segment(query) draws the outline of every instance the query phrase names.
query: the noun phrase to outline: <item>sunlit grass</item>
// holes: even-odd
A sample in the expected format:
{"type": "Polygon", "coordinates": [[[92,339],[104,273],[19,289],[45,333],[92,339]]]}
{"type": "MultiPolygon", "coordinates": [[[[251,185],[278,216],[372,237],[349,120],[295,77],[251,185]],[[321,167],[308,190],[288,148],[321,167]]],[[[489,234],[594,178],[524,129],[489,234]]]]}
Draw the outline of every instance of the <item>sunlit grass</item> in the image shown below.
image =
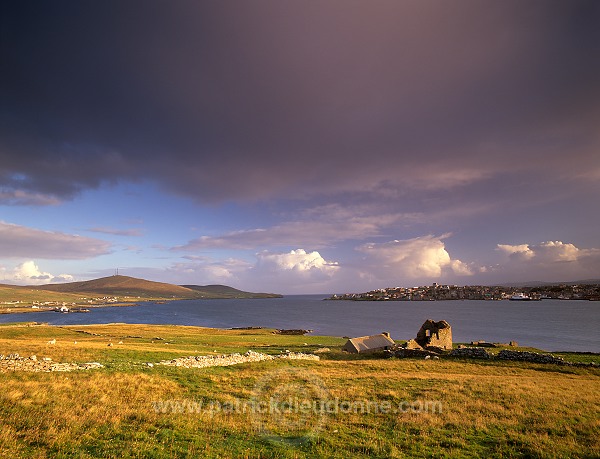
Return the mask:
{"type": "Polygon", "coordinates": [[[453,360],[382,359],[377,356],[350,359],[338,350],[345,340],[327,337],[273,335],[269,330],[218,330],[193,327],[141,325],[104,325],[100,326],[36,327],[0,326],[0,352],[52,357],[55,361],[100,361],[105,369],[64,373],[0,373],[0,457],[339,457],[598,457],[600,453],[600,371],[596,369],[520,363],[453,360]],[[256,351],[275,354],[287,350],[308,352],[324,345],[333,349],[318,361],[269,361],[225,367],[194,369],[145,365],[165,359],[187,355],[256,351]],[[238,408],[242,402],[247,404],[259,395],[288,394],[318,387],[337,410],[309,412],[305,419],[296,413],[271,417],[238,408]],[[426,411],[367,412],[343,409],[345,402],[365,402],[377,406],[402,407],[402,403],[435,402],[441,411],[426,411]],[[203,403],[203,409],[158,413],[153,403],[166,401],[203,403]],[[285,421],[300,431],[287,432],[285,421]],[[303,419],[303,430],[293,423],[303,419]],[[56,345],[46,344],[51,339],[56,339],[56,345]]]}

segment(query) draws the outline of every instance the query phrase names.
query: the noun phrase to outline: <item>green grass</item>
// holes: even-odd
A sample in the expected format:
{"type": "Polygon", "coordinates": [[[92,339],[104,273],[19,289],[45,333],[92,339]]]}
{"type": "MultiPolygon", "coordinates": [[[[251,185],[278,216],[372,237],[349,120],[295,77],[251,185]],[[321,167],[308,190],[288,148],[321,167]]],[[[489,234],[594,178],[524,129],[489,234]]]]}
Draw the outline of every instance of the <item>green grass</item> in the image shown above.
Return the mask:
{"type": "Polygon", "coordinates": [[[19,287],[0,285],[0,309],[19,306],[3,304],[2,303],[19,301],[23,304],[31,306],[32,303],[36,301],[40,302],[44,301],[61,302],[66,302],[68,303],[77,302],[81,303],[82,294],[65,293],[46,291],[41,291],[36,289],[32,289],[24,287],[19,287]]]}
{"type": "MultiPolygon", "coordinates": [[[[126,458],[219,457],[315,458],[492,457],[600,457],[600,370],[594,368],[553,366],[514,362],[463,360],[382,359],[378,356],[352,356],[339,351],[344,339],[330,337],[274,335],[268,330],[220,330],[178,326],[122,325],[74,326],[26,326],[22,324],[0,326],[0,353],[34,354],[58,361],[99,361],[106,366],[100,370],[59,373],[0,372],[0,457],[126,458]],[[279,360],[200,369],[160,366],[148,367],[146,363],[183,356],[255,351],[277,354],[284,350],[309,352],[323,346],[332,349],[319,362],[279,360]],[[284,410],[270,412],[251,411],[251,401],[288,401],[290,396],[304,402],[328,402],[330,410],[284,410]],[[442,410],[413,410],[417,403],[430,403],[442,410]],[[161,413],[154,408],[170,403],[171,409],[161,413]],[[51,339],[57,339],[55,346],[46,344],[51,339]]],[[[587,354],[565,354],[566,359],[594,358],[587,354]]]]}
{"type": "Polygon", "coordinates": [[[42,302],[75,303],[80,306],[88,305],[89,298],[117,297],[120,304],[108,303],[104,300],[94,300],[94,304],[99,304],[112,306],[130,303],[137,301],[165,301],[187,299],[269,298],[281,296],[273,294],[245,292],[223,285],[196,286],[196,285],[182,286],[150,281],[124,276],[112,276],[103,278],[86,281],[57,284],[48,284],[37,286],[20,286],[0,284],[0,313],[15,312],[32,312],[31,305],[35,302],[42,302]],[[18,301],[18,304],[10,304],[18,301]]]}

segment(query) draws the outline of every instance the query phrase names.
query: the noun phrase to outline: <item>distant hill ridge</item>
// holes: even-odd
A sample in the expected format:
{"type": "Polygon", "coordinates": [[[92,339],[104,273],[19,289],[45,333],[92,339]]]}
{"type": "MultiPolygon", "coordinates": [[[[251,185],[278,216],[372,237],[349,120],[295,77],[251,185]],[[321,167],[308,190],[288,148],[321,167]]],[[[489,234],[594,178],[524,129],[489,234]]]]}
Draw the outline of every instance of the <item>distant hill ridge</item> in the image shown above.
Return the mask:
{"type": "Polygon", "coordinates": [[[37,286],[28,286],[27,288],[39,290],[67,293],[92,294],[106,296],[134,296],[156,298],[175,298],[183,299],[206,298],[265,298],[278,297],[282,295],[246,292],[230,287],[222,285],[211,285],[207,286],[189,285],[183,286],[153,281],[120,275],[106,277],[87,281],[56,284],[49,284],[37,286]]]}
{"type": "Polygon", "coordinates": [[[283,297],[279,294],[267,293],[257,293],[247,292],[224,285],[208,285],[204,286],[194,285],[180,285],[182,287],[209,295],[222,295],[229,298],[272,298],[283,297]]]}

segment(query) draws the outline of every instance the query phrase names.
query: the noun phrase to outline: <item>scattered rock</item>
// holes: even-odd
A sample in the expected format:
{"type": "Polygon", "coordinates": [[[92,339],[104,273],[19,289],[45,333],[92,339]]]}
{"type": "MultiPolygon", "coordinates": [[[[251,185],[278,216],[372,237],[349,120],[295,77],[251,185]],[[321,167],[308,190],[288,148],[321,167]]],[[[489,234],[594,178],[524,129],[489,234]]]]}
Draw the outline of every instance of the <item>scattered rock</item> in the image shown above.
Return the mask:
{"type": "Polygon", "coordinates": [[[331,352],[331,349],[326,347],[323,347],[319,348],[312,352],[315,354],[330,352],[331,352]]]}
{"type": "Polygon", "coordinates": [[[49,341],[46,343],[49,345],[55,345],[56,343],[56,339],[53,339],[49,341]]]}

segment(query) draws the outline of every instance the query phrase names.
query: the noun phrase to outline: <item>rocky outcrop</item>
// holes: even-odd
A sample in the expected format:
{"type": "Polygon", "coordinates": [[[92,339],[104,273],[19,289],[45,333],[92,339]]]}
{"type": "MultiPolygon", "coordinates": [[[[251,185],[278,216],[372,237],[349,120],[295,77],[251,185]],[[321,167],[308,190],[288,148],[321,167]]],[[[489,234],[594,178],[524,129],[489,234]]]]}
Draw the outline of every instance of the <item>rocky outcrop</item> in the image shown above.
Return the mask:
{"type": "Polygon", "coordinates": [[[304,335],[308,333],[310,333],[314,330],[296,329],[278,329],[273,332],[273,334],[290,335],[304,335]]]}
{"type": "Polygon", "coordinates": [[[104,366],[96,362],[80,363],[58,363],[54,362],[49,358],[38,359],[35,355],[28,357],[22,357],[15,353],[4,356],[0,354],[0,372],[17,371],[40,372],[63,372],[79,370],[87,370],[101,368],[104,366]]]}
{"type": "Polygon", "coordinates": [[[164,360],[158,363],[162,365],[190,368],[201,368],[219,366],[227,366],[251,362],[258,362],[268,360],[282,359],[299,360],[321,360],[317,355],[300,353],[288,352],[277,355],[269,355],[256,352],[250,350],[244,354],[237,353],[226,355],[192,356],[168,360],[164,360]]]}

